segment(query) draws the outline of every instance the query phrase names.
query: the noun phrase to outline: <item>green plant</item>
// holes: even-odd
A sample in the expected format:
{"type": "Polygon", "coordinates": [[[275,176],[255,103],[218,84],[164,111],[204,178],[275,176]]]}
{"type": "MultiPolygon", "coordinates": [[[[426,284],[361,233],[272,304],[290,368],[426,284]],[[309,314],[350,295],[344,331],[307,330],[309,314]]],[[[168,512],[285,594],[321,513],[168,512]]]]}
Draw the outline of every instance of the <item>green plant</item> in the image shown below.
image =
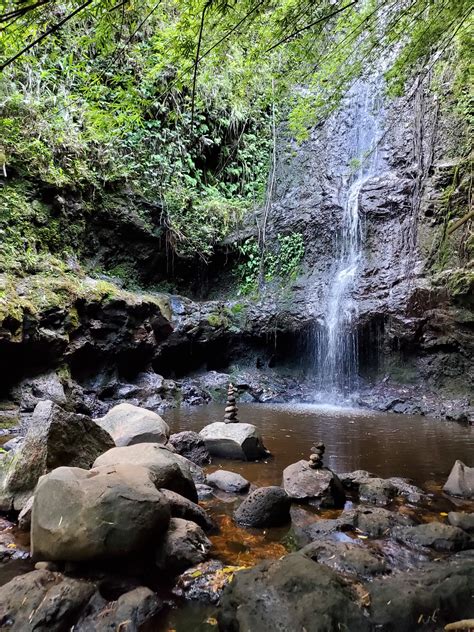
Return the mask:
{"type": "Polygon", "coordinates": [[[258,243],[255,239],[248,239],[238,247],[241,259],[237,269],[237,273],[239,280],[239,294],[243,296],[257,292],[260,275],[263,270],[264,281],[268,282],[278,279],[283,283],[288,280],[295,280],[304,254],[304,242],[302,234],[296,232],[285,235],[278,234],[272,249],[265,249],[263,259],[258,243]]]}
{"type": "Polygon", "coordinates": [[[275,277],[286,279],[294,279],[298,272],[300,264],[304,255],[304,243],[302,234],[296,232],[288,235],[284,235],[278,234],[276,248],[274,252],[270,251],[266,257],[265,263],[267,271],[266,278],[270,280],[275,277]]]}
{"type": "Polygon", "coordinates": [[[258,282],[260,270],[260,250],[257,240],[249,238],[237,247],[242,260],[237,267],[237,274],[239,281],[239,287],[238,291],[239,295],[249,295],[255,293],[258,288],[258,282]]]}

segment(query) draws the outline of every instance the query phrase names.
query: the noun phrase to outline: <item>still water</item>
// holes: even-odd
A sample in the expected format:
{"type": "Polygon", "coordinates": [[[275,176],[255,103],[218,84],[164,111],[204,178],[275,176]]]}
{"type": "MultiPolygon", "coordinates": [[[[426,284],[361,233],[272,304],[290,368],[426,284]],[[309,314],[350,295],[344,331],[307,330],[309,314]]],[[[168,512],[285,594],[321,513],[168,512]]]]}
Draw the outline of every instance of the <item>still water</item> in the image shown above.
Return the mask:
{"type": "MultiPolygon", "coordinates": [[[[325,465],[339,473],[359,469],[365,469],[381,477],[401,476],[410,478],[421,487],[428,482],[444,483],[456,459],[460,459],[468,465],[474,465],[474,427],[420,416],[408,416],[356,409],[300,404],[267,405],[263,404],[240,404],[239,409],[239,421],[255,424],[260,430],[266,446],[274,456],[265,463],[248,463],[214,460],[213,464],[239,473],[256,485],[281,484],[282,471],[288,465],[303,458],[308,458],[312,444],[320,439],[326,444],[325,465]]],[[[163,416],[170,425],[172,433],[186,430],[194,430],[198,432],[207,424],[222,420],[224,406],[220,404],[211,404],[207,406],[175,409],[167,411],[163,416]]]]}

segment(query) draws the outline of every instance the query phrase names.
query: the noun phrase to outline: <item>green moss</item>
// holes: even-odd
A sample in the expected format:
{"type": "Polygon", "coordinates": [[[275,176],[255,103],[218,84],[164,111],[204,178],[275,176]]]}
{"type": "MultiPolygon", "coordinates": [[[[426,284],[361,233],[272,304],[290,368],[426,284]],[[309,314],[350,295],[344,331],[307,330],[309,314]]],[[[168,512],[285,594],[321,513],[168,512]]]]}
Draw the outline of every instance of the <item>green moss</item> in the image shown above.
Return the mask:
{"type": "Polygon", "coordinates": [[[448,287],[452,296],[458,299],[466,299],[470,303],[474,303],[474,269],[460,269],[453,272],[450,276],[447,282],[448,287]]]}
{"type": "Polygon", "coordinates": [[[211,327],[216,328],[224,327],[228,327],[229,323],[227,313],[223,310],[209,315],[205,318],[211,327]]]}
{"type": "Polygon", "coordinates": [[[13,414],[13,410],[11,415],[7,414],[1,414],[0,417],[0,428],[3,429],[7,429],[12,428],[18,425],[20,420],[18,414],[13,414]]]}

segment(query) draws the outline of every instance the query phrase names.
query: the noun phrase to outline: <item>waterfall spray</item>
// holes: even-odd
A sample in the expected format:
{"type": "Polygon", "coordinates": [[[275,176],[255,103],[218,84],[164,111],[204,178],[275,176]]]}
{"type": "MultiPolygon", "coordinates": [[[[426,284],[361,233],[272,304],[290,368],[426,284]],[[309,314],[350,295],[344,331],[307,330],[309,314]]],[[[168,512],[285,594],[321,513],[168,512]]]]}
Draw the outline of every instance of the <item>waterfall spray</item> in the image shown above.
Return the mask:
{"type": "Polygon", "coordinates": [[[358,368],[357,301],[354,297],[362,267],[364,252],[364,229],[360,211],[360,203],[361,191],[367,181],[379,172],[379,158],[377,148],[379,138],[380,102],[380,82],[371,83],[360,81],[351,89],[348,102],[353,119],[350,140],[350,148],[352,172],[345,180],[340,191],[340,200],[343,211],[339,247],[328,288],[323,315],[323,321],[318,330],[316,344],[316,370],[318,382],[318,389],[324,398],[333,401],[342,394],[347,394],[357,389],[358,383],[358,368]]]}

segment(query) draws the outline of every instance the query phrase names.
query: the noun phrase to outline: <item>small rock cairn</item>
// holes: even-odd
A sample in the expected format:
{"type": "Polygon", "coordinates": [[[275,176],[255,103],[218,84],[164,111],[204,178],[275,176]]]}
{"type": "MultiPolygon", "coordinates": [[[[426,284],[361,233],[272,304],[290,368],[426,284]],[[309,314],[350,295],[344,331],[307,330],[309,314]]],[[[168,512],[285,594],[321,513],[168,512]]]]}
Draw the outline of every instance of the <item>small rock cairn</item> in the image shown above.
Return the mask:
{"type": "Polygon", "coordinates": [[[325,444],[322,442],[317,442],[311,449],[311,453],[308,464],[309,464],[310,468],[315,469],[321,469],[323,466],[323,457],[325,450],[325,444]]]}
{"type": "Polygon", "coordinates": [[[225,423],[238,423],[237,412],[236,398],[235,396],[236,390],[233,384],[229,383],[227,395],[227,401],[225,410],[224,419],[225,423]]]}

